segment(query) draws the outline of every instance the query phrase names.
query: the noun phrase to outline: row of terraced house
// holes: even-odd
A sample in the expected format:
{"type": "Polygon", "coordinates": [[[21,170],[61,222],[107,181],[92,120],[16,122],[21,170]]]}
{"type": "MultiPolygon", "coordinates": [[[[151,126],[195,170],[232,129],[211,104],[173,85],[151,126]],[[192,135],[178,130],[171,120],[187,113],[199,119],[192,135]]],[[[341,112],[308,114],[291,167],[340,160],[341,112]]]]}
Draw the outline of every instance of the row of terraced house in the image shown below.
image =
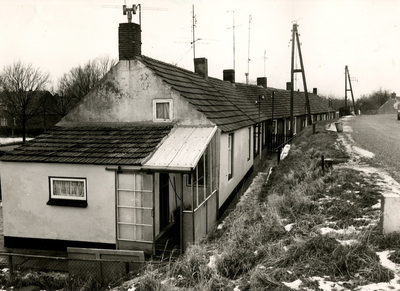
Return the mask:
{"type": "MultiPolygon", "coordinates": [[[[121,23],[119,27],[119,61],[81,102],[52,129],[3,156],[0,163],[4,222],[4,239],[6,247],[65,250],[69,247],[78,247],[123,250],[135,250],[150,255],[155,253],[158,245],[168,236],[182,252],[190,244],[205,236],[215,225],[243,180],[259,167],[260,155],[263,160],[267,153],[285,140],[290,128],[290,90],[267,87],[266,77],[257,78],[257,86],[235,82],[235,71],[223,70],[223,80],[208,76],[208,63],[206,58],[194,59],[195,68],[194,72],[141,55],[141,27],[134,23],[121,23]]],[[[308,93],[313,121],[335,118],[335,112],[315,92],[308,93]]],[[[294,135],[307,127],[304,92],[294,92],[294,135]]]]}

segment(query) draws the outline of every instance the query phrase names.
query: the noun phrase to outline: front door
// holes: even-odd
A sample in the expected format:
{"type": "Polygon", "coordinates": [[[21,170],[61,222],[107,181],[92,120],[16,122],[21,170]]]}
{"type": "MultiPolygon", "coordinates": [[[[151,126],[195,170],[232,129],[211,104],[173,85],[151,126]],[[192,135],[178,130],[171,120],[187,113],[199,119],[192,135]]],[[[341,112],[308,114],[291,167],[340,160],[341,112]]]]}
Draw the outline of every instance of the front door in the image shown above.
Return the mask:
{"type": "Polygon", "coordinates": [[[152,253],[154,239],[153,218],[154,201],[153,196],[153,176],[140,173],[117,173],[116,207],[117,237],[117,248],[128,250],[140,250],[152,253]]]}
{"type": "Polygon", "coordinates": [[[161,231],[167,227],[169,223],[169,174],[167,173],[160,173],[160,184],[159,182],[160,188],[159,190],[160,194],[160,224],[160,231],[161,231]]]}

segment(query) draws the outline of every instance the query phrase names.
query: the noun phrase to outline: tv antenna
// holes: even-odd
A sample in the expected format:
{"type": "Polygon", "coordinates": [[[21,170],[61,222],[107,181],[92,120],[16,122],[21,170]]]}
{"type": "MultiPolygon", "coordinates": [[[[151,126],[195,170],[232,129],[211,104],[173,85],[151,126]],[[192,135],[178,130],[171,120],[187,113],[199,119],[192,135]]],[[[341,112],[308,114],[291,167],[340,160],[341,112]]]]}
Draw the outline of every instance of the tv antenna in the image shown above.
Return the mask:
{"type": "Polygon", "coordinates": [[[235,70],[235,27],[238,27],[236,26],[235,25],[235,10],[230,10],[226,12],[232,12],[233,18],[233,26],[228,28],[229,29],[233,28],[233,70],[235,70]]]}
{"type": "MultiPolygon", "coordinates": [[[[142,7],[141,4],[136,4],[138,5],[133,4],[132,7],[128,7],[126,4],[126,0],[124,5],[122,5],[123,15],[127,15],[128,24],[132,22],[132,15],[136,15],[136,14],[139,9],[139,25],[141,25],[141,12],[142,8],[144,10],[163,11],[165,11],[169,10],[165,8],[147,7],[142,7]]],[[[122,7],[119,5],[102,5],[102,8],[116,8],[120,9],[122,7]]]]}
{"type": "Polygon", "coordinates": [[[247,66],[248,64],[247,69],[247,73],[245,73],[246,79],[246,84],[249,84],[249,72],[250,56],[250,26],[252,19],[252,15],[249,15],[249,23],[248,40],[248,53],[247,66]]]}

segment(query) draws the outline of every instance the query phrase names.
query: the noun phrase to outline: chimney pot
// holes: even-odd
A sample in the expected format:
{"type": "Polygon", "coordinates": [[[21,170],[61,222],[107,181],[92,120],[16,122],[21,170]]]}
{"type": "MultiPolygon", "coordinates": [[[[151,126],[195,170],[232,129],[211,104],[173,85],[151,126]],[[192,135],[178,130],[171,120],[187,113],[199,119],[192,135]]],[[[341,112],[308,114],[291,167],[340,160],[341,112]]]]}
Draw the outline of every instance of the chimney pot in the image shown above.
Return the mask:
{"type": "Polygon", "coordinates": [[[205,58],[196,58],[195,57],[194,62],[195,73],[206,79],[208,79],[208,60],[205,58]]]}
{"type": "Polygon", "coordinates": [[[313,94],[317,95],[317,88],[313,88],[313,94]]]}
{"type": "Polygon", "coordinates": [[[132,60],[137,56],[141,56],[141,28],[139,24],[133,23],[120,23],[118,28],[119,42],[119,60],[132,60]]]}
{"type": "Polygon", "coordinates": [[[286,90],[291,90],[292,89],[292,85],[291,82],[286,82],[286,90]]]}
{"type": "Polygon", "coordinates": [[[267,88],[267,78],[265,77],[258,77],[257,80],[257,85],[259,86],[263,86],[261,87],[267,88]]]}
{"type": "Polygon", "coordinates": [[[226,69],[228,70],[223,70],[223,79],[224,81],[228,81],[232,83],[235,83],[235,71],[232,69],[226,69]]]}

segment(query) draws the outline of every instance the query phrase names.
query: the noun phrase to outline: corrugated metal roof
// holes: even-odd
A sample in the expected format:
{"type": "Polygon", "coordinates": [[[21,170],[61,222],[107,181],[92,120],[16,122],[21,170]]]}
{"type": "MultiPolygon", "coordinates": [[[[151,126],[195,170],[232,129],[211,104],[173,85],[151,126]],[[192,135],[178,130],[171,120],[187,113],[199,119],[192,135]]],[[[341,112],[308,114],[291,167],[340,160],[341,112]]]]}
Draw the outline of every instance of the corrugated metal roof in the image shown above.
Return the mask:
{"type": "Polygon", "coordinates": [[[217,127],[179,127],[174,129],[163,143],[143,166],[143,169],[178,171],[191,171],[197,164],[217,129],[217,127]]]}

